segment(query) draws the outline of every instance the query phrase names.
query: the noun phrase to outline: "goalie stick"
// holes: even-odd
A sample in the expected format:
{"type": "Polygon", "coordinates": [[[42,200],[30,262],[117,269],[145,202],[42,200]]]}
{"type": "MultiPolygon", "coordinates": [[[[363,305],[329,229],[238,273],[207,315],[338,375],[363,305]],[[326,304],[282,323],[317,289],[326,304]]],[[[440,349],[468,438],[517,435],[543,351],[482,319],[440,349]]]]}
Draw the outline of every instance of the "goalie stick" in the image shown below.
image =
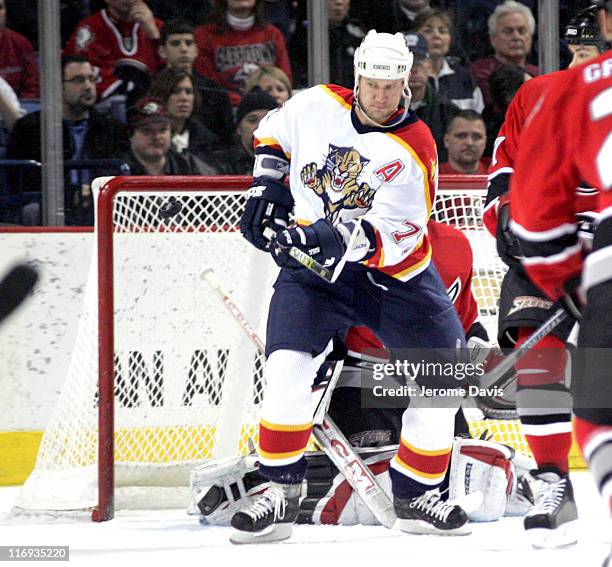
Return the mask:
{"type": "Polygon", "coordinates": [[[508,372],[513,369],[515,363],[519,360],[541,340],[546,336],[568,317],[567,311],[560,307],[555,313],[538,328],[521,346],[506,357],[496,366],[489,372],[482,375],[479,382],[481,388],[487,389],[500,384],[508,372]]]}
{"type": "Polygon", "coordinates": [[[6,318],[24,301],[33,289],[38,279],[38,272],[31,266],[27,264],[19,264],[11,269],[0,283],[0,323],[6,318]]]}
{"type": "MultiPolygon", "coordinates": [[[[313,436],[330,459],[381,524],[388,528],[392,528],[395,523],[396,519],[392,503],[371,472],[354,450],[330,417],[326,414],[332,391],[339,374],[339,369],[335,368],[334,372],[319,402],[313,418],[313,436]]],[[[264,344],[237,305],[223,288],[219,279],[215,274],[213,269],[209,268],[200,275],[211,287],[222,301],[236,322],[261,353],[265,352],[264,344]]]]}

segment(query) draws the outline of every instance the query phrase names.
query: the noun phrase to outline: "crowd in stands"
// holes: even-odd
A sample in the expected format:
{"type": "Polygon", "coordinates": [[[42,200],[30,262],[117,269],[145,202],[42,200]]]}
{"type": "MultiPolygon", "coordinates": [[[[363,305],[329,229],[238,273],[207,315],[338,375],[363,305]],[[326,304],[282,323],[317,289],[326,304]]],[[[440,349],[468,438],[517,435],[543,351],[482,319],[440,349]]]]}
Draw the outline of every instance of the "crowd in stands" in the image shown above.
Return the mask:
{"type": "MultiPolygon", "coordinates": [[[[159,0],[61,1],[62,37],[62,93],[64,160],[111,159],[126,163],[132,175],[249,175],[253,164],[253,133],[265,113],[286,101],[295,92],[308,87],[308,15],[305,2],[290,0],[184,0],[176,3],[159,0]]],[[[429,125],[437,144],[442,173],[485,174],[492,146],[507,107],[520,84],[537,74],[535,44],[537,1],[454,0],[328,0],[330,82],[353,89],[353,53],[369,29],[403,34],[415,57],[409,84],[412,94],[410,109],[429,125]]],[[[37,41],[36,24],[35,0],[0,0],[0,159],[41,161],[40,123],[42,109],[27,113],[40,99],[37,41]]],[[[79,204],[95,172],[93,167],[66,174],[67,191],[77,191],[79,204]]],[[[40,199],[34,202],[16,222],[41,224],[40,199]]],[[[561,25],[589,1],[561,2],[561,25]]],[[[19,178],[29,191],[40,191],[40,169],[19,178]]],[[[4,174],[0,161],[1,192],[16,192],[17,176],[4,174]]],[[[0,222],[15,221],[5,216],[0,199],[0,222]]],[[[80,219],[89,225],[93,217],[90,211],[80,219]]],[[[67,206],[76,201],[73,193],[67,194],[67,206]]],[[[563,61],[567,62],[566,47],[562,42],[563,61]]]]}

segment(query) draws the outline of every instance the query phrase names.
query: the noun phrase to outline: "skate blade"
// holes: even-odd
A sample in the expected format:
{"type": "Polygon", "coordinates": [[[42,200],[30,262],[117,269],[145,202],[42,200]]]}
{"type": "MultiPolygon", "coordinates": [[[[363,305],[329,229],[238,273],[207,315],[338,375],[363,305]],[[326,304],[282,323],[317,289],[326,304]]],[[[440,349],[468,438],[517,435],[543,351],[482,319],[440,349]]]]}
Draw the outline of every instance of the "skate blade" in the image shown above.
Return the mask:
{"type": "Polygon", "coordinates": [[[447,530],[438,529],[430,524],[421,520],[403,519],[397,519],[394,529],[407,533],[418,535],[429,535],[452,536],[461,536],[471,534],[471,529],[468,523],[458,528],[447,530]]]}
{"type": "Polygon", "coordinates": [[[540,528],[533,528],[526,531],[527,536],[533,548],[540,549],[560,548],[569,547],[576,544],[578,540],[576,533],[576,522],[572,521],[564,524],[555,530],[540,528]]]}
{"type": "Polygon", "coordinates": [[[247,531],[234,530],[230,536],[230,542],[236,545],[270,543],[283,541],[291,537],[292,533],[292,524],[288,523],[283,523],[281,524],[275,524],[259,532],[245,532],[247,531]]]}

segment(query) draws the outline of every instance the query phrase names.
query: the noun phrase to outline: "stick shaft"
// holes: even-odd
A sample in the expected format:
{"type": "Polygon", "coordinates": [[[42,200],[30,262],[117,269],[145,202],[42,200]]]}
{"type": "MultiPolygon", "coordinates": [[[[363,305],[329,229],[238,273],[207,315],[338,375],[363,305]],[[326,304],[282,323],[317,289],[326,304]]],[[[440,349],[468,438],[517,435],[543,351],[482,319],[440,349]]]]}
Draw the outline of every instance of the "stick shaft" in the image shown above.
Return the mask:
{"type": "Polygon", "coordinates": [[[506,373],[511,370],[520,359],[539,342],[567,318],[568,314],[564,309],[560,308],[546,321],[522,344],[520,348],[516,349],[499,363],[495,368],[482,376],[480,381],[483,388],[490,388],[498,384],[506,373]]]}
{"type": "Polygon", "coordinates": [[[259,336],[256,330],[249,322],[242,311],[223,288],[212,270],[203,273],[203,278],[215,292],[222,301],[228,311],[239,325],[245,334],[263,355],[265,351],[265,346],[262,340],[259,336]]]}
{"type": "Polygon", "coordinates": [[[330,459],[381,524],[388,528],[392,528],[396,519],[392,502],[381,487],[372,473],[355,451],[330,417],[326,415],[321,424],[313,425],[313,435],[330,459]]]}
{"type": "MultiPolygon", "coordinates": [[[[327,411],[332,389],[336,382],[339,374],[339,369],[332,377],[319,403],[313,419],[313,435],[326,454],[357,493],[376,518],[385,526],[389,528],[393,527],[396,518],[394,512],[392,503],[374,476],[331,419],[326,413],[321,418],[320,414],[327,411]]],[[[265,347],[254,328],[249,324],[240,309],[223,289],[211,270],[203,274],[203,277],[215,291],[241,328],[263,354],[265,347]]]]}
{"type": "MultiPolygon", "coordinates": [[[[323,279],[333,284],[333,272],[321,264],[305,252],[294,246],[288,248],[288,255],[304,267],[323,279]]],[[[263,232],[264,236],[271,241],[275,236],[275,232],[270,227],[266,227],[263,232]]]]}

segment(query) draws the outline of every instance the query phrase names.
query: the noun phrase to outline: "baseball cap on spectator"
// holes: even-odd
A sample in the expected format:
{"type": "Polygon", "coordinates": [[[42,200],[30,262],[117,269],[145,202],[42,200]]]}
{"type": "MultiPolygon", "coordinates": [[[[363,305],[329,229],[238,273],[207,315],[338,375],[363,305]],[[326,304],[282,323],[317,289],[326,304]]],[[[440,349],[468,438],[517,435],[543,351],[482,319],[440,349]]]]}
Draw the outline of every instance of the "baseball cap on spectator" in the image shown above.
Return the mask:
{"type": "Polygon", "coordinates": [[[406,43],[411,52],[414,56],[415,60],[421,59],[425,59],[430,57],[428,50],[428,44],[426,38],[422,34],[414,32],[404,34],[406,43]]]}
{"type": "Polygon", "coordinates": [[[128,110],[128,123],[131,131],[155,123],[170,124],[171,120],[167,110],[159,98],[142,98],[135,105],[128,110]]]}
{"type": "Polygon", "coordinates": [[[278,104],[274,98],[260,88],[259,87],[255,87],[244,96],[237,110],[236,117],[236,124],[239,124],[245,116],[251,112],[258,110],[265,110],[269,111],[278,107],[278,104]]]}

